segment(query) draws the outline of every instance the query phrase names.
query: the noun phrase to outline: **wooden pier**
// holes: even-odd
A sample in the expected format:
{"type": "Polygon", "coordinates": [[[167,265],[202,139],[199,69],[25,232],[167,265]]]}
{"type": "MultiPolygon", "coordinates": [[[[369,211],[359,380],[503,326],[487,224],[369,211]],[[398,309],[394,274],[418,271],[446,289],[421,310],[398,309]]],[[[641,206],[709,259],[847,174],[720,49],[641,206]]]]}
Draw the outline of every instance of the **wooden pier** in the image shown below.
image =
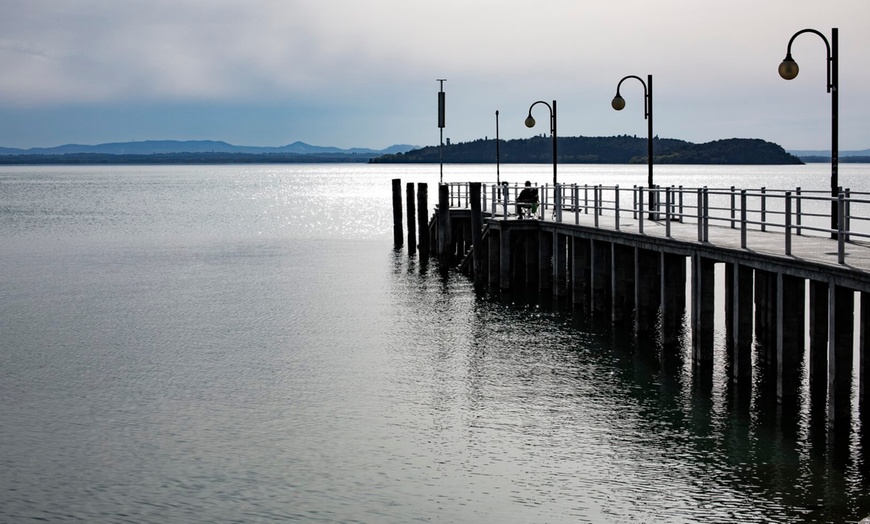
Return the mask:
{"type": "Polygon", "coordinates": [[[713,381],[715,297],[722,292],[726,332],[726,370],[733,384],[751,388],[753,349],[757,362],[775,385],[776,398],[784,413],[797,413],[800,400],[804,357],[808,348],[809,398],[815,418],[823,415],[830,430],[847,435],[852,423],[852,389],[854,334],[858,332],[860,412],[870,420],[870,359],[870,238],[857,226],[870,212],[870,202],[845,193],[839,197],[839,230],[813,225],[831,217],[811,212],[813,207],[830,209],[831,197],[789,191],[667,188],[655,190],[655,209],[644,209],[644,188],[565,187],[543,188],[544,197],[537,219],[519,219],[513,212],[512,188],[490,188],[474,183],[439,187],[439,201],[429,226],[430,248],[443,265],[462,269],[480,285],[499,291],[544,293],[571,303],[586,315],[622,326],[630,326],[638,337],[653,338],[665,348],[683,343],[683,317],[689,317],[693,372],[701,384],[713,381]],[[724,273],[724,285],[716,289],[716,266],[724,273]]]}

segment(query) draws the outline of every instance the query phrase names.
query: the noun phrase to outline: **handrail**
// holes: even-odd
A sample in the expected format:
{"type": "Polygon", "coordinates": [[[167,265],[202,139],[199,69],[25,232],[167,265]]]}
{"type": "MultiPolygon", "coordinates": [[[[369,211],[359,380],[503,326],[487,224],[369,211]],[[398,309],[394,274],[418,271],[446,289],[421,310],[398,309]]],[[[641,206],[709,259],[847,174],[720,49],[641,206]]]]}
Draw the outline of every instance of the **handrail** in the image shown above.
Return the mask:
{"type": "MultiPolygon", "coordinates": [[[[747,231],[782,233],[784,254],[791,256],[795,237],[821,237],[836,238],[838,242],[838,258],[843,264],[845,244],[870,243],[870,192],[855,192],[845,187],[836,198],[822,190],[757,188],[711,187],[656,186],[652,188],[637,186],[621,191],[618,185],[611,186],[582,184],[538,185],[540,203],[536,218],[549,221],[580,223],[591,218],[594,227],[610,227],[619,231],[626,219],[636,221],[639,233],[644,234],[645,221],[664,225],[666,236],[671,237],[671,222],[697,224],[699,242],[709,242],[710,227],[739,228],[742,248],[747,249],[747,231]],[[832,201],[842,216],[839,229],[833,231],[827,224],[832,201]],[[653,209],[644,209],[647,191],[652,191],[653,209]]],[[[515,216],[516,197],[524,186],[505,183],[499,186],[482,184],[482,209],[498,220],[515,216]]],[[[470,208],[469,183],[449,183],[451,207],[470,208]]]]}

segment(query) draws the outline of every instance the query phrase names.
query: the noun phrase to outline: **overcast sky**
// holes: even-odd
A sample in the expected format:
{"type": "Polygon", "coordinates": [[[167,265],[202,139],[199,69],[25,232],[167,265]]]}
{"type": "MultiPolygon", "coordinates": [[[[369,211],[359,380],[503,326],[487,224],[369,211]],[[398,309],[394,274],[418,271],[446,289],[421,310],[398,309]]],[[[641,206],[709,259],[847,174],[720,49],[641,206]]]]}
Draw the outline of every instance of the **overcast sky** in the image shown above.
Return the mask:
{"type": "Polygon", "coordinates": [[[815,28],[831,39],[831,28],[839,27],[840,150],[870,149],[870,0],[623,0],[617,1],[561,0],[4,0],[0,22],[0,146],[21,148],[153,139],[221,140],[240,145],[278,146],[297,141],[323,146],[384,148],[393,144],[438,145],[436,78],[446,78],[447,106],[445,137],[455,142],[495,136],[497,109],[501,139],[521,138],[548,132],[546,107],[535,107],[536,129],[522,125],[532,102],[557,100],[558,136],[605,136],[623,134],[646,136],[642,84],[629,79],[621,89],[627,107],[619,113],[609,107],[620,78],[653,74],[655,134],[699,143],[729,137],[762,138],[791,149],[829,149],[831,144],[831,95],[826,92],[826,53],[824,41],[812,33],[797,37],[792,52],[801,69],[797,79],[785,82],[776,74],[790,37],[800,29],[815,28]]]}

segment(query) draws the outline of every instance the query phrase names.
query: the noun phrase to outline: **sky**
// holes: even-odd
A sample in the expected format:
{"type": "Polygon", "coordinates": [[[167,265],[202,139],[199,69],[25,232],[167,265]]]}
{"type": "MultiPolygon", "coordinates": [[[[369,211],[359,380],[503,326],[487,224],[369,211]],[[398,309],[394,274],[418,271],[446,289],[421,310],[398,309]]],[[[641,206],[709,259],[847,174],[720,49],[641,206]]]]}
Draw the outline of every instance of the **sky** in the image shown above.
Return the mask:
{"type": "Polygon", "coordinates": [[[831,40],[834,26],[839,30],[839,149],[854,150],[870,148],[870,28],[870,0],[534,0],[4,0],[0,22],[0,146],[22,148],[148,140],[221,140],[237,145],[278,146],[300,141],[313,145],[381,149],[395,144],[436,145],[440,142],[437,113],[438,78],[446,79],[445,141],[460,142],[496,137],[514,139],[549,133],[547,107],[538,104],[532,112],[538,124],[530,130],[523,123],[534,101],[557,102],[557,136],[647,135],[642,84],[631,78],[621,85],[626,108],[618,113],[609,106],[621,78],[653,74],[654,134],[699,143],[732,137],[765,139],[791,150],[831,149],[832,96],[827,92],[825,40],[807,32],[795,39],[791,52],[801,71],[797,78],[787,82],[776,73],[790,39],[799,29],[814,28],[831,40]]]}

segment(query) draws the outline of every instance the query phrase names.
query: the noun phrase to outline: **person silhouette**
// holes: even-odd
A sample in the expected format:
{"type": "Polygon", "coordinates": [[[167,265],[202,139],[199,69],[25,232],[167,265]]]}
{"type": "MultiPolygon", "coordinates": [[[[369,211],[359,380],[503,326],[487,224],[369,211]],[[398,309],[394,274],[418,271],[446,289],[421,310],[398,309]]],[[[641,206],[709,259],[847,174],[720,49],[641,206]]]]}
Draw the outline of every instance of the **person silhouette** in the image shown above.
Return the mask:
{"type": "Polygon", "coordinates": [[[526,180],[525,186],[516,199],[516,207],[518,218],[523,218],[525,213],[528,213],[529,219],[533,216],[537,208],[538,200],[538,189],[531,187],[531,182],[526,180]]]}

